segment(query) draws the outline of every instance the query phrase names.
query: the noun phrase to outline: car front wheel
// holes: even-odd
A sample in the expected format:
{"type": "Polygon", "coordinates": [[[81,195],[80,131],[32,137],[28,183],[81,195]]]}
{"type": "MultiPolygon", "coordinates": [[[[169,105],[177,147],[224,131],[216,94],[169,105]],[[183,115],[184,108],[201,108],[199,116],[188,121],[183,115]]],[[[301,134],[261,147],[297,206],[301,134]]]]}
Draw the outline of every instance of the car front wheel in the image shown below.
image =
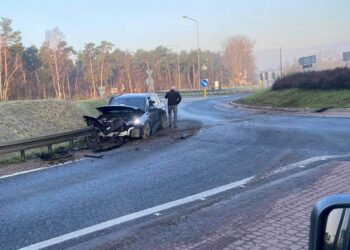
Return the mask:
{"type": "Polygon", "coordinates": [[[142,139],[146,139],[150,137],[151,133],[151,129],[149,124],[147,121],[142,129],[141,139],[142,137],[142,139]]]}

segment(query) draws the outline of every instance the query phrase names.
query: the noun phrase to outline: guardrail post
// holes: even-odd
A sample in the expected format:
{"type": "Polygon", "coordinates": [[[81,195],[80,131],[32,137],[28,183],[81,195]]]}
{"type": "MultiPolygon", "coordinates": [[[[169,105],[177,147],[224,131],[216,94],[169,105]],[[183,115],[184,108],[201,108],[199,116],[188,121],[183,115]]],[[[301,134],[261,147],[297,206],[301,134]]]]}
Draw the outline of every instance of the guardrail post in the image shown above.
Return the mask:
{"type": "Polygon", "coordinates": [[[52,145],[50,143],[48,146],[48,153],[52,153],[52,145]]]}
{"type": "Polygon", "coordinates": [[[20,151],[21,155],[21,159],[24,160],[25,160],[25,150],[22,150],[20,151]]]}
{"type": "Polygon", "coordinates": [[[69,140],[69,150],[72,150],[73,148],[73,146],[74,144],[72,139],[70,142],[69,140]]]}

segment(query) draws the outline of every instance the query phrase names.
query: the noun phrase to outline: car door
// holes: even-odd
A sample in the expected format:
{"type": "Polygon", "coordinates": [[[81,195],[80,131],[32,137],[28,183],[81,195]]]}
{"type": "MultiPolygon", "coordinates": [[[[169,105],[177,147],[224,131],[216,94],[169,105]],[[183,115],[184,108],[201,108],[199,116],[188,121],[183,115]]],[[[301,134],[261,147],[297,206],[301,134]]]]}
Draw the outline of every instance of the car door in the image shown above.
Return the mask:
{"type": "Polygon", "coordinates": [[[153,133],[154,132],[157,130],[157,129],[159,125],[159,109],[157,105],[157,101],[154,95],[150,95],[148,99],[148,106],[149,118],[149,122],[153,133]],[[153,105],[151,105],[149,101],[152,101],[153,103],[153,105]]]}
{"type": "Polygon", "coordinates": [[[155,97],[157,101],[158,112],[158,116],[160,124],[162,123],[162,120],[165,121],[167,120],[167,116],[165,106],[159,98],[160,97],[156,94],[155,93],[155,97]]]}

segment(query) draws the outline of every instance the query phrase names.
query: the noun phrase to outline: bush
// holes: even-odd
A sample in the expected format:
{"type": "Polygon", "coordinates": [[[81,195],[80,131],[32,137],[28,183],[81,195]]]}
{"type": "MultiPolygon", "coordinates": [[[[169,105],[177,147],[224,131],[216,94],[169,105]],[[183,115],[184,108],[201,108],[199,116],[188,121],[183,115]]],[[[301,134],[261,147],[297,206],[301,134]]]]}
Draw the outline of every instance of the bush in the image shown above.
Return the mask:
{"type": "Polygon", "coordinates": [[[310,90],[335,90],[350,89],[350,69],[346,68],[335,68],[337,69],[329,70],[317,71],[297,73],[291,74],[276,80],[272,87],[272,90],[279,90],[295,88],[299,89],[310,90]]]}

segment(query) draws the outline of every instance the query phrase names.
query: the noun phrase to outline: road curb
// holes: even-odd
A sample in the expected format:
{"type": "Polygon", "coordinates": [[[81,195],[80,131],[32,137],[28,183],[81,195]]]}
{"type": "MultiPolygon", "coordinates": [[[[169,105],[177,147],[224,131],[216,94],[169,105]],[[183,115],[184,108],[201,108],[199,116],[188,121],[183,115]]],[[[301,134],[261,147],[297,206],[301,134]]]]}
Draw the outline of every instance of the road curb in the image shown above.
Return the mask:
{"type": "Polygon", "coordinates": [[[271,111],[276,111],[295,112],[317,112],[315,111],[319,109],[309,108],[287,108],[277,107],[265,106],[261,106],[242,104],[238,103],[234,101],[231,101],[230,104],[235,107],[247,108],[252,109],[266,110],[271,111]]]}
{"type": "Polygon", "coordinates": [[[262,106],[251,105],[243,104],[238,103],[234,101],[231,101],[230,104],[234,107],[241,108],[245,108],[258,110],[271,111],[279,111],[297,113],[298,113],[319,114],[333,116],[345,117],[349,117],[350,115],[350,109],[342,108],[332,108],[328,110],[321,112],[323,111],[317,112],[322,108],[284,108],[280,107],[262,106]]]}

